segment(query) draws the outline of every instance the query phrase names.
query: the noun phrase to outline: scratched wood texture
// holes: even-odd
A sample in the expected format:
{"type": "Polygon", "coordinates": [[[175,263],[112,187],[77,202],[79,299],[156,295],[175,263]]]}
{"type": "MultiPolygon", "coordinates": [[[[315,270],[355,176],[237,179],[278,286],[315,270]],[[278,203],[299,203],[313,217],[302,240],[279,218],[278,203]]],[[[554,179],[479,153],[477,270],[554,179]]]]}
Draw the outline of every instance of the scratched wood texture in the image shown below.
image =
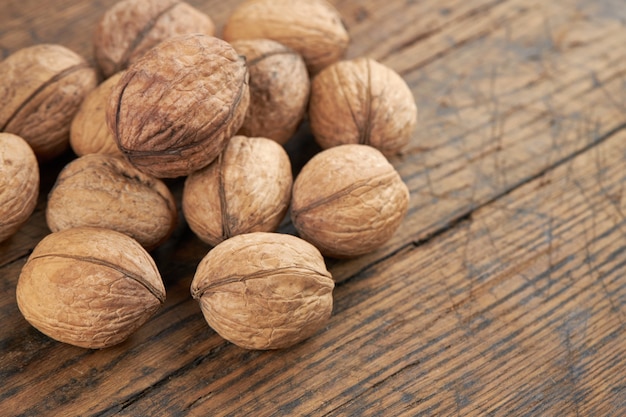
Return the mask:
{"type": "MultiPolygon", "coordinates": [[[[626,195],[626,11],[622,0],[524,0],[375,0],[359,1],[335,0],[353,39],[347,56],[368,55],[396,69],[410,85],[420,110],[419,125],[406,152],[391,159],[411,190],[410,210],[402,226],[390,242],[374,253],[347,261],[326,260],[337,281],[334,313],[328,325],[312,338],[290,349],[272,352],[245,351],[226,342],[209,329],[188,290],[196,265],[210,248],[194,237],[183,221],[170,241],[153,253],[165,281],[168,297],[164,308],[124,344],[95,352],[54,342],[28,325],[18,312],[14,294],[18,274],[33,246],[49,232],[44,221],[45,198],[60,168],[74,157],[70,152],[42,167],[42,192],[32,219],[10,240],[0,244],[0,410],[2,415],[247,415],[431,415],[626,416],[626,195]]],[[[33,43],[58,42],[92,60],[91,38],[96,21],[115,0],[50,0],[44,8],[39,0],[5,0],[0,3],[0,57],[33,43]]],[[[286,147],[294,163],[294,173],[318,150],[305,126],[286,147]]],[[[212,16],[219,30],[238,1],[194,0],[192,4],[212,16]]],[[[180,199],[181,180],[167,182],[180,199]]],[[[280,232],[294,233],[287,218],[280,232]]]]}

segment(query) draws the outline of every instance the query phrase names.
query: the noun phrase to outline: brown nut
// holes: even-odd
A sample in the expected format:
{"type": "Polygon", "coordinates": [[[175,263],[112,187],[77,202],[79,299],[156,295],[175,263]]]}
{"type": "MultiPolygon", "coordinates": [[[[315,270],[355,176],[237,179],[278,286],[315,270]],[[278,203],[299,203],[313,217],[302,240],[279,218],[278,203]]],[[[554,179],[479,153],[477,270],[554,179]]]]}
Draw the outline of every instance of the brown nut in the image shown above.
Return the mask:
{"type": "Polygon", "coordinates": [[[223,38],[230,42],[240,39],[249,39],[262,38],[271,39],[290,47],[302,55],[311,74],[315,74],[328,65],[341,59],[344,55],[349,43],[349,36],[339,13],[331,4],[324,0],[247,0],[236,8],[228,19],[223,31],[223,38]]]}
{"type": "Polygon", "coordinates": [[[236,40],[231,44],[239,54],[245,56],[249,71],[250,101],[247,115],[241,128],[239,134],[251,137],[263,137],[272,139],[281,144],[285,143],[293,136],[304,116],[308,103],[310,87],[309,76],[305,65],[300,55],[291,49],[277,42],[265,39],[236,40]]]}
{"type": "Polygon", "coordinates": [[[149,51],[126,71],[114,89],[107,106],[107,121],[123,154],[138,168],[157,177],[175,177],[188,175],[212,162],[223,149],[227,142],[240,128],[244,120],[249,102],[248,72],[244,61],[228,43],[214,37],[200,34],[176,36],[162,42],[149,51]]]}
{"type": "Polygon", "coordinates": [[[270,139],[235,136],[229,142],[223,153],[209,166],[190,175],[185,182],[182,201],[183,212],[192,231],[202,240],[211,245],[216,245],[222,241],[236,235],[252,232],[270,232],[276,230],[287,211],[291,199],[292,176],[289,157],[283,147],[270,139]]]}
{"type": "Polygon", "coordinates": [[[193,33],[201,33],[212,36],[215,34],[215,26],[210,17],[184,2],[176,0],[121,0],[115,4],[104,13],[99,22],[94,37],[94,54],[97,62],[105,77],[109,77],[115,73],[125,69],[133,63],[147,51],[162,41],[174,36],[193,33]]]}
{"type": "Polygon", "coordinates": [[[207,322],[219,335],[242,348],[251,349],[276,349],[289,347],[313,335],[326,323],[332,312],[332,293],[334,282],[319,251],[307,242],[294,236],[284,234],[257,232],[236,236],[223,242],[211,250],[200,262],[191,285],[192,296],[200,302],[201,309],[207,322]]]}
{"type": "Polygon", "coordinates": [[[375,147],[386,155],[398,153],[409,141],[417,122],[417,108],[411,91],[403,79],[391,69],[369,58],[358,58],[353,60],[339,62],[328,67],[316,76],[312,83],[309,113],[311,130],[318,144],[324,149],[342,144],[363,144],[375,147]]]}
{"type": "Polygon", "coordinates": [[[37,160],[31,148],[25,140],[14,134],[0,132],[0,242],[4,241],[17,232],[20,227],[26,222],[34,210],[36,205],[39,189],[39,172],[37,160]]]}
{"type": "Polygon", "coordinates": [[[118,147],[113,135],[109,129],[106,122],[106,108],[109,97],[113,89],[121,77],[122,73],[120,72],[107,79],[87,95],[71,123],[70,130],[70,145],[75,153],[79,156],[94,153],[101,153],[121,156],[122,154],[118,147]]]}
{"type": "Polygon", "coordinates": [[[0,110],[0,131],[10,132],[19,135],[29,143],[40,160],[50,159],[62,153],[67,147],[69,140],[69,129],[71,121],[78,110],[85,96],[97,86],[97,73],[84,59],[70,50],[60,45],[40,44],[16,51],[0,63],[0,96],[3,100],[0,110]]]}
{"type": "Polygon", "coordinates": [[[74,227],[87,226],[107,228],[129,235],[149,250],[164,242],[170,235],[176,225],[177,213],[175,201],[167,186],[162,182],[140,171],[120,157],[101,154],[89,154],[70,162],[60,173],[54,186],[49,195],[46,211],[46,220],[50,229],[54,232],[74,227]]]}
{"type": "Polygon", "coordinates": [[[16,292],[18,307],[27,321],[41,332],[58,341],[86,348],[105,348],[122,342],[153,315],[165,300],[165,288],[153,259],[136,241],[126,235],[107,229],[81,227],[62,231],[48,235],[36,246],[23,268],[18,280],[16,292]]]}
{"type": "Polygon", "coordinates": [[[397,172],[381,152],[372,147],[365,145],[352,144],[334,147],[323,151],[314,156],[303,168],[295,180],[293,189],[291,215],[294,225],[301,237],[315,245],[325,255],[338,258],[355,257],[375,250],[388,240],[398,228],[408,209],[409,195],[408,189],[397,172]]]}

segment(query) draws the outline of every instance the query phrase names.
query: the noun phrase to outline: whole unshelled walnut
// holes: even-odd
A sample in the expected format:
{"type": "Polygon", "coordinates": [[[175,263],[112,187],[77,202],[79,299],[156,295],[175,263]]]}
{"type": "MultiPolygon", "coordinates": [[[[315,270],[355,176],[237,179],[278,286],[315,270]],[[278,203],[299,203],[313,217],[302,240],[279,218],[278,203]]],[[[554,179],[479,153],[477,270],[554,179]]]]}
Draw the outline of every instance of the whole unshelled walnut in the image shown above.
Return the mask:
{"type": "Polygon", "coordinates": [[[108,9],[101,18],[96,29],[94,39],[94,54],[97,62],[105,77],[109,77],[115,73],[125,69],[133,63],[147,51],[163,40],[178,35],[194,33],[201,33],[212,36],[216,33],[214,24],[210,17],[182,1],[176,0],[121,0],[108,9]]]}
{"type": "Polygon", "coordinates": [[[293,49],[302,55],[311,74],[315,74],[328,65],[339,60],[344,56],[349,43],[349,35],[342,21],[339,13],[331,4],[324,0],[247,0],[238,6],[230,16],[223,30],[223,36],[225,40],[230,42],[240,39],[247,39],[264,38],[274,40],[293,49]]]}
{"type": "Polygon", "coordinates": [[[37,159],[31,148],[25,140],[14,134],[0,132],[0,243],[16,233],[21,226],[26,222],[34,210],[36,205],[39,189],[39,172],[37,159]]]}
{"type": "Polygon", "coordinates": [[[375,250],[388,240],[398,228],[408,209],[409,195],[408,189],[397,172],[381,152],[367,145],[350,144],[333,147],[316,154],[303,168],[295,180],[293,189],[291,215],[294,225],[301,237],[315,245],[325,255],[338,258],[355,257],[375,250]]]}
{"type": "Polygon", "coordinates": [[[199,301],[204,316],[209,325],[224,338],[244,349],[276,349],[289,347],[313,335],[326,323],[332,312],[334,281],[325,266],[323,258],[317,249],[302,239],[286,234],[258,232],[236,236],[221,243],[210,251],[201,261],[194,276],[191,287],[192,296],[199,301]]]}
{"type": "Polygon", "coordinates": [[[396,154],[408,143],[417,123],[417,109],[413,95],[406,83],[395,71],[369,58],[357,58],[353,60],[340,61],[326,68],[316,76],[312,83],[309,111],[309,117],[311,130],[318,144],[324,149],[342,144],[363,144],[375,147],[386,155],[396,154]]]}
{"type": "Polygon", "coordinates": [[[157,177],[172,177],[185,176],[208,165],[220,154],[227,142],[240,128],[244,120],[249,102],[248,74],[245,60],[225,41],[204,34],[192,34],[174,37],[160,43],[144,55],[127,69],[112,92],[107,109],[107,121],[119,147],[128,160],[141,170],[157,177]]]}
{"type": "Polygon", "coordinates": [[[46,220],[50,230],[54,232],[75,227],[85,226],[100,227],[118,231],[133,237],[149,251],[164,242],[171,234],[177,222],[177,211],[175,201],[168,187],[161,181],[142,172],[120,157],[102,154],[88,154],[72,161],[61,171],[49,195],[46,210],[46,220]]]}
{"type": "Polygon", "coordinates": [[[62,153],[68,146],[70,124],[85,96],[97,86],[97,72],[80,56],[63,46],[51,44],[39,44],[16,51],[0,63],[0,95],[3,101],[0,107],[0,131],[10,132],[19,135],[28,142],[40,160],[50,159],[62,153]]]}
{"type": "Polygon", "coordinates": [[[77,113],[72,121],[70,128],[70,145],[73,151],[79,156],[94,153],[101,153],[121,156],[122,154],[118,147],[114,137],[112,133],[109,129],[106,122],[106,108],[110,94],[123,73],[119,72],[110,77],[100,84],[86,96],[77,113]]]}
{"type": "Polygon", "coordinates": [[[165,289],[158,270],[152,258],[135,240],[119,232],[100,228],[80,227],[49,234],[36,246],[23,268],[19,277],[16,290],[17,304],[24,318],[32,325],[46,335],[58,341],[81,347],[96,349],[108,347],[123,342],[153,315],[165,301],[165,289]]]}
{"type": "Polygon", "coordinates": [[[182,202],[184,216],[193,232],[203,241],[213,246],[235,235],[252,232],[270,232],[276,230],[287,211],[291,197],[292,177],[290,161],[286,151],[277,143],[267,138],[250,138],[242,136],[236,136],[231,139],[222,154],[209,166],[188,176],[184,186],[182,202]]]}
{"type": "Polygon", "coordinates": [[[308,103],[310,87],[310,82],[305,63],[297,52],[275,41],[265,39],[233,40],[232,45],[239,54],[245,56],[249,71],[250,101],[247,115],[241,128],[239,134],[251,137],[263,137],[272,139],[281,144],[286,143],[294,134],[304,116],[308,103]]]}

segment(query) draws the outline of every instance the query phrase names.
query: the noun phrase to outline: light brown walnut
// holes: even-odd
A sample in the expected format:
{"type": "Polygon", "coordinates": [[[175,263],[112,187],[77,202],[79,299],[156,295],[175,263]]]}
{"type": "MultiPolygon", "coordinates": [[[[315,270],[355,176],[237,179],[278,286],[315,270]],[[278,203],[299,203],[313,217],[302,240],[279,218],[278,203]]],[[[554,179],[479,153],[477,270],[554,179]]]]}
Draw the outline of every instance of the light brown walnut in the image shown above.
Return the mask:
{"type": "Polygon", "coordinates": [[[157,177],[174,177],[185,176],[208,165],[220,154],[227,142],[240,128],[244,120],[249,102],[248,72],[245,62],[228,43],[214,37],[199,34],[177,36],[161,42],[126,70],[111,94],[107,109],[107,122],[116,139],[118,146],[129,161],[142,170],[157,177]]]}
{"type": "Polygon", "coordinates": [[[230,16],[223,30],[223,38],[230,42],[241,39],[251,39],[262,38],[274,40],[289,47],[302,55],[311,74],[316,73],[344,56],[349,43],[349,35],[341,19],[339,12],[328,2],[324,0],[247,0],[238,6],[230,16]]]}
{"type": "Polygon", "coordinates": [[[246,62],[249,70],[250,102],[247,115],[238,134],[251,137],[264,137],[272,139],[281,144],[285,144],[294,134],[303,118],[308,104],[310,88],[310,81],[306,66],[301,56],[293,50],[277,42],[265,39],[233,40],[232,45],[238,53],[246,57],[246,62]]]}
{"type": "Polygon", "coordinates": [[[312,83],[309,111],[311,130],[318,144],[324,149],[342,144],[363,144],[375,147],[386,155],[398,154],[407,144],[416,127],[417,121],[417,109],[413,95],[406,83],[395,71],[369,58],[359,58],[352,60],[341,61],[330,66],[316,76],[312,83]]]}
{"type": "Polygon", "coordinates": [[[34,153],[26,141],[17,135],[6,133],[0,133],[0,243],[16,233],[19,229],[30,217],[36,206],[40,183],[38,163],[34,153]]]}
{"type": "Polygon", "coordinates": [[[51,44],[40,44],[18,50],[0,62],[0,96],[2,100],[0,107],[0,130],[16,134],[28,142],[40,160],[52,159],[68,148],[70,124],[86,95],[96,87],[98,81],[96,71],[80,56],[63,46],[51,44]]]}
{"type": "Polygon", "coordinates": [[[38,330],[57,341],[92,349],[105,348],[123,342],[153,315],[165,301],[165,289],[158,270],[152,258],[135,240],[121,233],[101,228],[80,227],[66,230],[48,235],[36,246],[23,268],[18,280],[16,292],[17,304],[24,318],[38,330]]]}
{"type": "Polygon", "coordinates": [[[101,153],[121,156],[122,154],[118,147],[113,135],[109,129],[106,122],[106,108],[109,97],[113,89],[123,74],[119,72],[108,78],[87,95],[71,123],[70,130],[70,145],[75,153],[79,156],[94,153],[101,153]]]}
{"type": "Polygon", "coordinates": [[[315,155],[303,168],[295,180],[293,189],[291,215],[294,224],[300,236],[315,245],[324,255],[339,258],[355,257],[374,251],[387,241],[394,234],[407,212],[410,192],[398,173],[381,152],[367,145],[352,144],[337,146],[323,151],[315,155]]]}
{"type": "Polygon", "coordinates": [[[215,26],[210,17],[191,6],[185,2],[177,0],[121,0],[108,9],[102,16],[99,22],[94,35],[94,55],[99,66],[105,77],[109,77],[115,73],[125,69],[158,43],[173,36],[194,33],[201,33],[212,36],[215,34],[215,26]]]}
{"type": "Polygon", "coordinates": [[[192,296],[199,301],[204,316],[209,325],[220,335],[234,344],[247,349],[272,349],[287,348],[313,335],[325,325],[332,312],[334,281],[326,269],[323,258],[317,249],[302,239],[285,234],[257,232],[236,236],[221,243],[210,251],[201,261],[194,276],[191,287],[192,296]]]}
{"type": "Polygon", "coordinates": [[[252,232],[268,232],[275,231],[286,214],[291,199],[292,177],[290,161],[285,150],[278,144],[270,139],[235,136],[229,142],[222,154],[209,166],[192,174],[186,179],[183,192],[182,204],[184,216],[193,232],[202,240],[210,245],[214,245],[235,235],[252,232]]]}
{"type": "Polygon", "coordinates": [[[140,171],[120,157],[101,154],[88,154],[72,161],[61,171],[53,188],[49,194],[46,210],[46,220],[49,227],[53,232],[81,226],[101,227],[118,231],[133,237],[149,251],[162,243],[171,235],[177,220],[177,211],[175,201],[169,189],[163,182],[140,171]]]}

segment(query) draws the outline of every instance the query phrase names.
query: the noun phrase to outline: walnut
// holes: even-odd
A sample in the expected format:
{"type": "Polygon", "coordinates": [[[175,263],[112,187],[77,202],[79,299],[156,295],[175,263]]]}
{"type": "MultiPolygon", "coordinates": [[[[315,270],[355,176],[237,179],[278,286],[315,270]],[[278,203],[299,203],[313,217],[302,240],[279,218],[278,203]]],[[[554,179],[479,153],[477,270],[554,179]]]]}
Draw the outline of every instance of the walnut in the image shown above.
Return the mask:
{"type": "Polygon", "coordinates": [[[191,285],[192,296],[200,302],[201,309],[208,324],[220,335],[234,344],[247,349],[276,349],[289,347],[313,335],[326,323],[332,312],[332,293],[334,282],[319,251],[308,243],[294,236],[275,233],[256,232],[236,236],[221,243],[210,251],[200,262],[191,285]]]}
{"type": "Polygon", "coordinates": [[[60,173],[54,186],[49,195],[46,211],[46,220],[50,229],[54,232],[74,227],[89,226],[112,229],[129,235],[149,250],[164,242],[170,235],[176,225],[177,213],[175,201],[167,186],[162,182],[140,171],[120,157],[101,154],[89,154],[70,162],[60,173]]]}
{"type": "Polygon", "coordinates": [[[18,280],[16,294],[18,307],[27,321],[41,332],[58,341],[86,348],[105,348],[122,342],[151,317],[165,300],[165,288],[153,259],[135,240],[121,233],[107,229],[80,227],[49,234],[36,246],[23,268],[18,280]]]}
{"type": "Polygon", "coordinates": [[[369,58],[358,58],[353,60],[341,61],[330,66],[316,76],[312,83],[309,113],[311,130],[317,142],[323,149],[342,144],[359,143],[373,146],[387,155],[398,153],[409,141],[417,123],[417,110],[412,92],[402,78],[391,69],[369,58]]]}
{"type": "Polygon", "coordinates": [[[339,13],[331,4],[324,0],[248,0],[237,7],[230,16],[223,30],[223,38],[230,42],[240,39],[248,39],[263,38],[275,40],[293,49],[302,55],[310,72],[315,74],[328,65],[341,59],[344,55],[349,43],[349,36],[339,13]]]}
{"type": "Polygon", "coordinates": [[[25,140],[16,135],[8,133],[0,133],[0,243],[16,233],[21,226],[26,222],[34,210],[36,205],[39,189],[39,172],[37,159],[31,148],[25,140]]]}
{"type": "Polygon", "coordinates": [[[82,57],[61,45],[41,44],[17,50],[0,63],[0,96],[3,100],[0,110],[0,131],[10,132],[19,135],[29,143],[40,160],[51,159],[66,150],[69,140],[69,126],[83,99],[97,84],[97,73],[82,57]]]}
{"type": "Polygon", "coordinates": [[[214,36],[216,27],[210,17],[184,2],[176,0],[123,0],[116,3],[103,14],[96,29],[94,39],[94,54],[97,62],[105,77],[109,77],[115,73],[125,69],[133,63],[147,51],[162,41],[171,37],[184,34],[199,33],[214,36]]]}
{"type": "Polygon", "coordinates": [[[309,75],[301,56],[291,49],[277,42],[265,39],[235,40],[232,45],[238,53],[246,57],[250,80],[250,103],[247,115],[241,128],[239,134],[252,137],[264,137],[272,139],[281,144],[286,143],[295,133],[305,113],[308,103],[310,87],[309,75]]]}
{"type": "Polygon", "coordinates": [[[287,211],[291,199],[292,176],[289,157],[283,147],[270,139],[236,136],[231,139],[223,152],[214,162],[204,169],[190,175],[185,181],[182,204],[184,216],[193,232],[204,242],[214,245],[235,235],[260,231],[268,232],[276,230],[287,211]]]}
{"type": "Polygon", "coordinates": [[[408,189],[397,172],[381,152],[370,146],[357,144],[350,144],[330,148],[315,155],[303,168],[295,180],[293,189],[291,215],[294,225],[301,237],[315,245],[324,255],[339,258],[355,257],[375,250],[389,239],[397,229],[408,209],[409,195],[408,189]]]}
{"type": "Polygon", "coordinates": [[[79,156],[94,153],[101,153],[121,156],[122,154],[118,147],[113,135],[106,123],[106,106],[110,95],[113,89],[123,74],[119,72],[107,79],[87,95],[71,123],[70,130],[70,145],[75,153],[79,156]]]}
{"type": "Polygon", "coordinates": [[[249,104],[248,74],[244,58],[239,56],[229,44],[217,38],[200,34],[178,36],[161,42],[126,70],[111,94],[107,109],[107,121],[122,152],[136,166],[155,177],[175,177],[188,175],[212,162],[223,149],[227,142],[241,127],[249,104]]]}

